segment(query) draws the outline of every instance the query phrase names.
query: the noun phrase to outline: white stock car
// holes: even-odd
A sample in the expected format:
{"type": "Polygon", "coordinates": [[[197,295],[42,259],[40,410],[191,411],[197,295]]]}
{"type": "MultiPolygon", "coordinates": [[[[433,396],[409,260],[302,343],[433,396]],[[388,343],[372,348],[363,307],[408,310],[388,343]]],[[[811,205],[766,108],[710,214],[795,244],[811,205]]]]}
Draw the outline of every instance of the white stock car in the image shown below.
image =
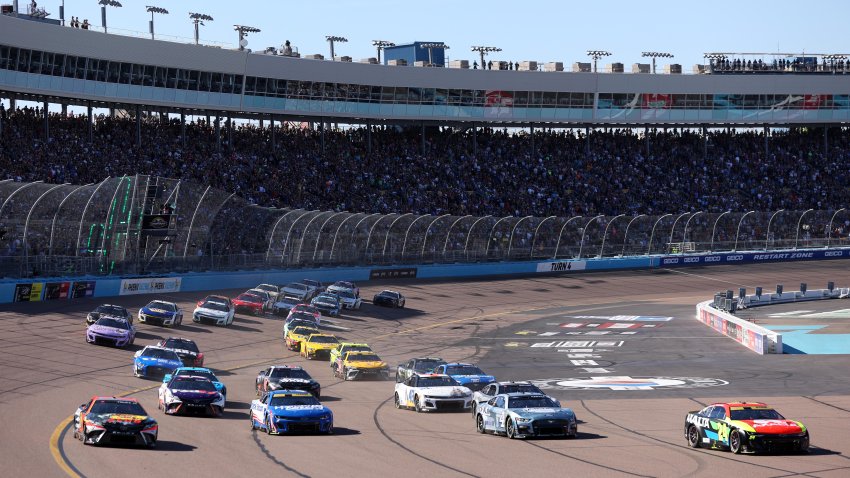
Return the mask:
{"type": "Polygon", "coordinates": [[[545,394],[538,387],[531,383],[526,381],[521,381],[517,382],[498,382],[490,383],[480,390],[474,392],[473,396],[472,413],[474,417],[478,405],[487,402],[495,396],[500,394],[517,393],[522,393],[545,394]]]}
{"type": "Polygon", "coordinates": [[[356,296],[352,291],[348,290],[339,290],[333,293],[339,298],[341,306],[345,309],[354,310],[359,310],[362,303],[362,299],[356,296]]]}
{"type": "Polygon", "coordinates": [[[234,319],[235,309],[222,301],[208,299],[195,308],[192,315],[194,323],[208,323],[216,325],[225,326],[231,325],[234,319]]]}
{"type": "Polygon", "coordinates": [[[270,284],[260,284],[253,289],[261,290],[267,292],[272,300],[276,301],[280,292],[280,287],[276,285],[270,284]]]}
{"type": "Polygon", "coordinates": [[[414,408],[417,412],[437,410],[468,411],[472,404],[472,390],[460,385],[449,376],[440,374],[414,374],[406,380],[395,384],[394,401],[396,408],[414,408]]]}
{"type": "Polygon", "coordinates": [[[314,294],[313,289],[309,286],[305,284],[296,282],[292,282],[285,285],[280,292],[283,296],[295,297],[302,302],[309,302],[314,294]]]}

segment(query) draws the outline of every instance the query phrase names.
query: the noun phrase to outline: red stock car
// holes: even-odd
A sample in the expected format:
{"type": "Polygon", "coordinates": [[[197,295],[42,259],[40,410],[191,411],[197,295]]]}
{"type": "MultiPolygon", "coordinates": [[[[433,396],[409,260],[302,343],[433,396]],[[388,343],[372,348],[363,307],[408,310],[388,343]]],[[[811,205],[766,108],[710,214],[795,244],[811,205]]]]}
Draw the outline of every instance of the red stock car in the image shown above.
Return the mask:
{"type": "Polygon", "coordinates": [[[248,312],[257,316],[262,315],[265,311],[265,300],[257,295],[246,293],[239,294],[239,296],[232,300],[236,312],[248,312]]]}

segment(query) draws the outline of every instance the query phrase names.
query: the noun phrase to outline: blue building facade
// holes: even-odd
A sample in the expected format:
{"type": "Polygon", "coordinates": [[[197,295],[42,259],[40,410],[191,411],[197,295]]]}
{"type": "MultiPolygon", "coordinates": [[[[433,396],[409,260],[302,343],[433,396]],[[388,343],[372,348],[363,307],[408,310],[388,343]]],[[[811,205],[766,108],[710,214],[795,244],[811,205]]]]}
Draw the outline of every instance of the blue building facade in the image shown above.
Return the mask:
{"type": "MultiPolygon", "coordinates": [[[[408,66],[413,66],[415,61],[420,61],[429,62],[429,54],[428,50],[420,45],[431,43],[438,43],[442,44],[444,42],[430,42],[416,41],[411,43],[384,48],[383,64],[387,65],[389,60],[398,60],[402,59],[406,61],[408,66]]],[[[445,50],[436,48],[432,50],[432,61],[436,66],[445,67],[445,50]]]]}

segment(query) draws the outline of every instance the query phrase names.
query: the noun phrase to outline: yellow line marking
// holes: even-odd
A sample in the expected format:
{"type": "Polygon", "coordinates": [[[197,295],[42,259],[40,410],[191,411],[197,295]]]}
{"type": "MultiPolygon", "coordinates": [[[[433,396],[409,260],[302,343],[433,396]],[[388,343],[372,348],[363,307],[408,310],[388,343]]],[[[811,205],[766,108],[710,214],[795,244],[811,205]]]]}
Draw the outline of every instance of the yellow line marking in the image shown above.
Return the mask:
{"type": "MultiPolygon", "coordinates": [[[[63,431],[74,419],[73,413],[57,425],[50,438],[49,445],[51,453],[59,468],[72,478],[81,478],[81,476],[72,469],[67,458],[63,456],[59,449],[59,439],[63,431]]],[[[156,384],[123,392],[113,396],[118,397],[126,397],[138,393],[158,388],[161,384],[156,384]]],[[[270,360],[262,360],[238,366],[219,370],[229,372],[270,362],[270,360]]]]}

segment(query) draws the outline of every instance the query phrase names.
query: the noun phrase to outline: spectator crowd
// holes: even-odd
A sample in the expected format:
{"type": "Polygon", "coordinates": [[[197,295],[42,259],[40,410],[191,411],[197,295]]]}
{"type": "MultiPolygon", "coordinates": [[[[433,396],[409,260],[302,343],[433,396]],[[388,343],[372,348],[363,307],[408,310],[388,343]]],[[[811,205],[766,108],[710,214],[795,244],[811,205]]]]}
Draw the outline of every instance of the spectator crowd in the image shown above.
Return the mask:
{"type": "Polygon", "coordinates": [[[48,140],[43,115],[36,107],[0,112],[0,179],[82,184],[100,181],[107,176],[145,174],[182,179],[236,193],[254,203],[267,206],[343,210],[354,212],[513,216],[652,214],[685,211],[834,209],[850,205],[850,134],[845,130],[831,129],[826,147],[822,129],[773,131],[766,143],[762,131],[709,130],[705,138],[701,132],[686,130],[594,130],[585,138],[583,130],[517,131],[498,129],[426,129],[424,145],[420,128],[357,128],[320,130],[289,124],[275,127],[274,142],[267,122],[262,129],[256,122],[221,127],[218,139],[215,127],[203,120],[187,123],[184,147],[179,120],[153,116],[142,120],[141,146],[136,145],[136,119],[116,116],[96,116],[91,140],[86,116],[50,114],[48,140]]]}

